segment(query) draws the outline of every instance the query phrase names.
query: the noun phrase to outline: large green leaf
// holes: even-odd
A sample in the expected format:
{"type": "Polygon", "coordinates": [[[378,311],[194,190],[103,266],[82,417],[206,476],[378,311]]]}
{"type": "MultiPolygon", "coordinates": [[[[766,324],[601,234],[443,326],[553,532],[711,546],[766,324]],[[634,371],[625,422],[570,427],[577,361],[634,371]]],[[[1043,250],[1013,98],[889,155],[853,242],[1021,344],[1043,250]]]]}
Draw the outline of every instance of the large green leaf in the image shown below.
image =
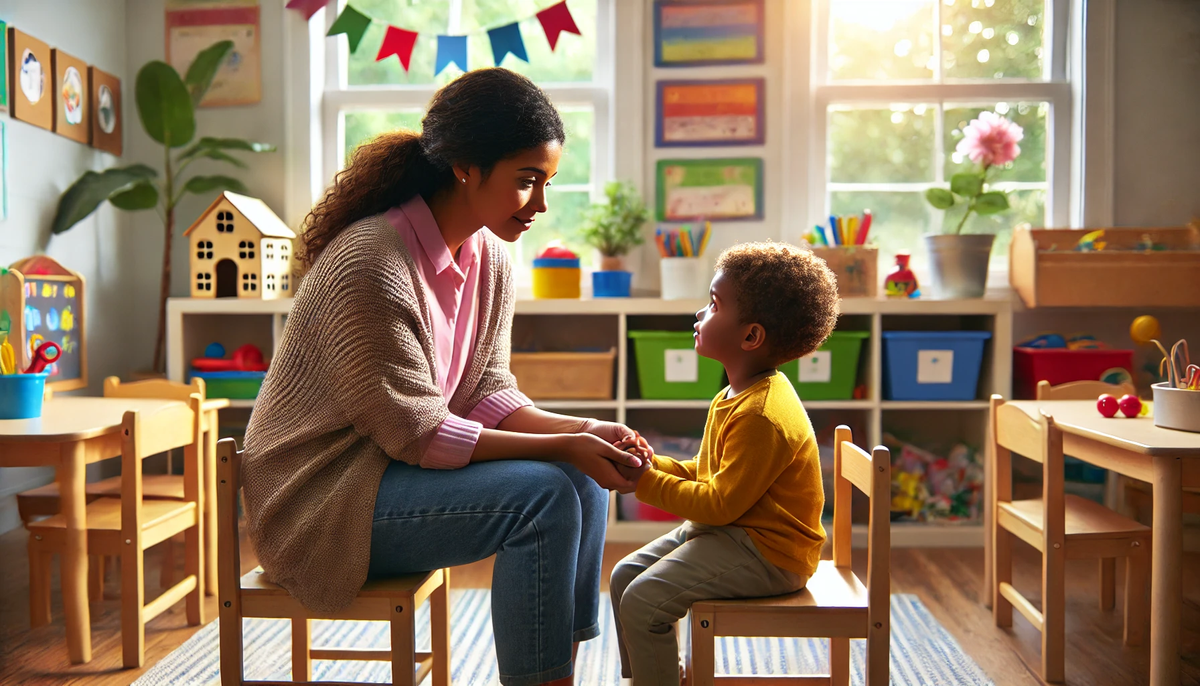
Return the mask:
{"type": "Polygon", "coordinates": [[[112,196],[155,177],[157,172],[152,168],[138,163],[129,167],[108,169],[103,172],[87,171],[64,192],[60,198],[52,224],[52,232],[56,234],[64,232],[89,215],[103,202],[112,196]]]}
{"type": "Polygon", "coordinates": [[[183,190],[195,194],[201,194],[220,189],[227,189],[242,193],[248,193],[245,185],[238,179],[222,175],[211,175],[209,176],[198,176],[188,179],[183,190]]]}
{"type": "Polygon", "coordinates": [[[948,190],[941,188],[931,188],[926,191],[926,199],[934,208],[943,210],[952,207],[955,203],[954,195],[948,190]]]}
{"type": "Polygon", "coordinates": [[[183,146],[192,140],[196,129],[194,110],[187,88],[175,69],[165,62],[155,60],[143,66],[137,75],[135,96],[139,114],[144,128],[151,138],[171,148],[183,146]]]}
{"type": "Polygon", "coordinates": [[[248,141],[243,139],[231,138],[202,137],[197,144],[183,154],[186,155],[194,150],[201,149],[219,149],[254,152],[274,152],[277,147],[271,144],[248,141]]]}
{"type": "Polygon", "coordinates": [[[138,183],[124,190],[119,191],[108,198],[113,205],[124,210],[136,210],[151,209],[158,205],[159,194],[157,187],[151,182],[147,180],[138,183]]]}
{"type": "Polygon", "coordinates": [[[189,67],[187,73],[184,78],[184,82],[189,92],[193,107],[197,107],[210,87],[215,75],[234,46],[233,41],[225,40],[214,44],[199,53],[189,67]]]}
{"type": "Polygon", "coordinates": [[[976,199],[975,210],[979,215],[989,215],[998,213],[1009,209],[1009,204],[1006,196],[1003,192],[991,191],[993,192],[983,193],[976,199]]]}
{"type": "Polygon", "coordinates": [[[982,190],[983,182],[982,174],[967,172],[962,173],[954,174],[951,178],[951,191],[956,194],[963,197],[971,198],[979,195],[982,190]]]}
{"type": "Polygon", "coordinates": [[[190,160],[205,158],[229,163],[243,169],[247,168],[246,163],[241,160],[226,153],[221,150],[213,148],[201,148],[197,149],[193,148],[179,158],[180,163],[190,160]]]}

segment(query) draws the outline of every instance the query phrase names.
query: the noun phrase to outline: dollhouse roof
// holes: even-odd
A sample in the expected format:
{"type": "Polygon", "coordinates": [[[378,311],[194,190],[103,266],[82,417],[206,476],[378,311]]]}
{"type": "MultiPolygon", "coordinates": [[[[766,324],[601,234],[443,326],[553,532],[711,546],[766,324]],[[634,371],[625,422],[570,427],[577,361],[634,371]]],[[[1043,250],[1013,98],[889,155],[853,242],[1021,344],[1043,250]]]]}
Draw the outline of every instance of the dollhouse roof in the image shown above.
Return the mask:
{"type": "Polygon", "coordinates": [[[216,208],[222,200],[227,200],[265,237],[294,239],[297,235],[261,200],[229,191],[225,191],[217,197],[183,235],[187,236],[201,224],[216,208]]]}

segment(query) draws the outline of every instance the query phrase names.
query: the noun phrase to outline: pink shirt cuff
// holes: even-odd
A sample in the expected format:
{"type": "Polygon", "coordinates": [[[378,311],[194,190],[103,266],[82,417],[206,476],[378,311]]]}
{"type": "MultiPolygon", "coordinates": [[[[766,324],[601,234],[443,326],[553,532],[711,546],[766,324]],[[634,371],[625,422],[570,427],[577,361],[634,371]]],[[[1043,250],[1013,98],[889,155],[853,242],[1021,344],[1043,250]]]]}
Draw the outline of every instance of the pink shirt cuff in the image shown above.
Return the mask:
{"type": "Polygon", "coordinates": [[[520,408],[534,405],[531,400],[517,389],[506,389],[495,393],[481,400],[468,415],[468,419],[478,422],[486,429],[495,429],[506,418],[520,408]]]}
{"type": "Polygon", "coordinates": [[[424,468],[435,469],[458,469],[469,463],[471,456],[481,434],[483,427],[479,422],[460,418],[451,414],[441,424],[435,437],[426,450],[419,465],[424,468]]]}

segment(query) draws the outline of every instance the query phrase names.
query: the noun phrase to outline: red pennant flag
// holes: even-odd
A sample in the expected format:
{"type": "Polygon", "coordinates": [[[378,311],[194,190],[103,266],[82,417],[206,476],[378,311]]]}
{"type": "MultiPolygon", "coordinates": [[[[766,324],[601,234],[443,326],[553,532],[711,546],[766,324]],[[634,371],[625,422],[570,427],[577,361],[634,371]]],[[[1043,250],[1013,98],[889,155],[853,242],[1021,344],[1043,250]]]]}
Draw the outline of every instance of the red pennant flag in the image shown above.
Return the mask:
{"type": "Polygon", "coordinates": [[[310,19],[318,10],[326,6],[330,0],[291,0],[286,4],[286,9],[293,9],[298,11],[305,16],[306,20],[310,19]]]}
{"type": "Polygon", "coordinates": [[[375,61],[381,61],[392,55],[397,56],[405,71],[408,71],[418,33],[388,25],[378,56],[375,61]]]}
{"type": "Polygon", "coordinates": [[[567,0],[562,1],[537,13],[537,17],[541,23],[550,45],[552,52],[556,47],[557,41],[563,31],[582,36],[567,6],[567,0]]]}

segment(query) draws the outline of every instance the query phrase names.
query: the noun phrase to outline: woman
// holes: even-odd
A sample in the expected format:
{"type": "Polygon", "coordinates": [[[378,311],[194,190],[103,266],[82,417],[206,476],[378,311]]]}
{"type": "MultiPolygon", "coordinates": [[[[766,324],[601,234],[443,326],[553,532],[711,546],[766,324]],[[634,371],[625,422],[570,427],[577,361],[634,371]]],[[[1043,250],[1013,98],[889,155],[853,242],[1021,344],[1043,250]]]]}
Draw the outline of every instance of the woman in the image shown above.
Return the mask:
{"type": "Polygon", "coordinates": [[[562,120],[543,92],[526,78],[501,68],[468,72],[436,93],[423,121],[423,133],[390,132],[361,147],[307,220],[301,259],[307,269],[246,433],[243,492],[251,539],[266,574],[309,608],[333,612],[349,604],[368,577],[406,574],[468,563],[496,554],[492,593],[493,625],[502,684],[570,684],[574,643],[596,636],[600,569],[607,516],[607,489],[633,490],[615,464],[638,467],[638,459],[612,446],[633,433],[622,425],[543,413],[519,392],[508,367],[514,299],[511,266],[501,241],[514,242],[547,207],[545,190],[558,167],[564,136],[562,120]]]}

